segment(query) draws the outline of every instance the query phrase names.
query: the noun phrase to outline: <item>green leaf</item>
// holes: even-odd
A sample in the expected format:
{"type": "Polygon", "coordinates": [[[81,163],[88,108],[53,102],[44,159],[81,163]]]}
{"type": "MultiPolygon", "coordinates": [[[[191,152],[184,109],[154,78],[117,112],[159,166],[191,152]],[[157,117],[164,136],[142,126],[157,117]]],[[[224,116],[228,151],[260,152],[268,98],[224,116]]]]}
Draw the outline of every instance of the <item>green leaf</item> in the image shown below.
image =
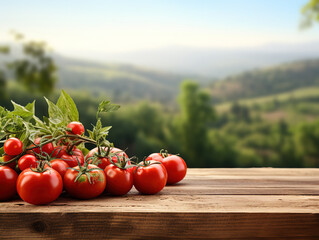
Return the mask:
{"type": "Polygon", "coordinates": [[[104,135],[108,135],[109,131],[112,127],[113,126],[106,126],[108,127],[104,127],[100,129],[100,134],[104,135]]]}
{"type": "Polygon", "coordinates": [[[43,117],[43,122],[47,125],[51,124],[50,123],[50,121],[48,117],[44,116],[43,117]]]}
{"type": "Polygon", "coordinates": [[[72,98],[63,90],[61,90],[61,94],[59,98],[57,103],[57,107],[65,114],[65,118],[66,118],[68,122],[77,121],[79,121],[79,114],[76,106],[72,98]]]}
{"type": "Polygon", "coordinates": [[[23,123],[25,127],[25,131],[21,136],[20,140],[23,142],[23,146],[26,147],[27,145],[28,147],[29,139],[31,132],[29,126],[27,122],[23,122],[23,123]]]}
{"type": "Polygon", "coordinates": [[[85,157],[89,152],[91,150],[89,150],[85,147],[80,147],[82,146],[78,147],[78,150],[79,148],[82,152],[85,157]]]}
{"type": "Polygon", "coordinates": [[[105,113],[118,110],[120,107],[120,105],[114,104],[113,104],[109,101],[102,101],[99,105],[97,114],[97,118],[98,118],[98,114],[101,113],[105,113]]]}
{"type": "Polygon", "coordinates": [[[35,99],[32,103],[28,103],[25,107],[25,109],[26,109],[34,114],[35,114],[35,99]]]}
{"type": "MultiPolygon", "coordinates": [[[[34,114],[33,112],[29,110],[25,107],[22,106],[18,104],[13,101],[11,101],[14,107],[14,109],[11,113],[17,116],[19,116],[24,119],[28,121],[28,120],[32,119],[32,118],[34,114]]],[[[31,105],[35,103],[33,102],[34,103],[30,104],[27,105],[29,109],[33,106],[31,105]]]]}
{"type": "Polygon", "coordinates": [[[1,141],[4,137],[5,138],[6,135],[8,135],[4,132],[2,130],[0,133],[0,139],[1,141]]]}
{"type": "Polygon", "coordinates": [[[102,128],[102,124],[100,119],[99,118],[96,124],[96,127],[95,128],[99,130],[102,128]]]}
{"type": "Polygon", "coordinates": [[[5,108],[4,108],[0,106],[0,117],[4,117],[6,113],[6,112],[5,108]]]}
{"type": "Polygon", "coordinates": [[[50,121],[55,124],[58,124],[65,121],[64,119],[64,115],[60,109],[59,107],[58,107],[52,102],[45,97],[44,97],[48,105],[48,110],[50,121]]]}
{"type": "Polygon", "coordinates": [[[94,134],[91,130],[87,129],[88,134],[89,132],[89,137],[92,139],[94,139],[94,134]]]}

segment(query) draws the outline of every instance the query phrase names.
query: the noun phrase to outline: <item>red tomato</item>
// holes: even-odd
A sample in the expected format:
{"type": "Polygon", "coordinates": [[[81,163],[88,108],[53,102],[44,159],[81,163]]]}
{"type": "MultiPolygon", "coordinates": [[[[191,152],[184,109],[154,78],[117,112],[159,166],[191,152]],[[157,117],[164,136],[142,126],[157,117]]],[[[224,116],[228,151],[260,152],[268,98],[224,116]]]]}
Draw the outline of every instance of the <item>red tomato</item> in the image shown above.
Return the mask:
{"type": "Polygon", "coordinates": [[[67,153],[67,152],[61,156],[61,159],[66,162],[69,166],[69,167],[73,167],[78,166],[78,163],[77,158],[82,166],[84,163],[84,157],[82,151],[79,149],[75,148],[72,150],[72,154],[67,153]]]}
{"type": "MultiPolygon", "coordinates": [[[[52,143],[48,143],[41,147],[41,150],[39,147],[32,149],[35,153],[40,154],[43,156],[49,155],[53,152],[54,148],[53,144],[52,143]]],[[[38,145],[40,144],[41,138],[36,138],[34,141],[35,144],[38,145]]],[[[33,147],[34,146],[33,144],[29,147],[33,147]]],[[[42,141],[46,141],[48,140],[44,140],[42,141]]]]}
{"type": "MultiPolygon", "coordinates": [[[[73,169],[68,169],[63,178],[64,186],[65,190],[72,196],[76,198],[83,199],[89,199],[94,198],[98,196],[104,192],[106,185],[106,178],[105,174],[103,170],[93,170],[86,173],[90,174],[91,184],[87,175],[83,173],[76,182],[75,180],[79,172],[73,169]]],[[[89,164],[87,169],[97,168],[97,166],[89,164]]],[[[75,169],[79,170],[79,167],[75,167],[75,169]]]]}
{"type": "MultiPolygon", "coordinates": [[[[26,153],[27,154],[35,156],[35,152],[34,154],[33,150],[27,150],[26,153]]],[[[33,147],[34,145],[33,144],[28,147],[33,147]]]]}
{"type": "Polygon", "coordinates": [[[56,146],[52,152],[52,153],[51,157],[54,158],[62,158],[60,157],[64,154],[66,154],[66,153],[65,149],[61,146],[57,146],[57,148],[56,146]]]}
{"type": "Polygon", "coordinates": [[[19,169],[22,171],[26,169],[31,167],[35,168],[36,166],[36,162],[39,160],[33,155],[27,154],[23,156],[19,159],[18,164],[19,169]]]}
{"type": "Polygon", "coordinates": [[[92,158],[91,160],[87,160],[90,158],[86,156],[86,161],[89,161],[90,164],[94,164],[98,166],[99,168],[103,169],[107,168],[105,167],[111,164],[111,162],[109,157],[100,157],[93,162],[92,158]]]}
{"type": "Polygon", "coordinates": [[[187,171],[187,166],[185,162],[181,157],[174,155],[167,157],[162,160],[162,163],[165,167],[167,171],[168,175],[167,184],[174,184],[181,181],[186,175],[187,171]]]}
{"type": "MultiPolygon", "coordinates": [[[[110,157],[107,156],[103,157],[98,157],[97,161],[94,163],[97,164],[99,168],[104,169],[109,165],[111,164],[110,157]]],[[[123,155],[128,158],[127,154],[120,149],[114,147],[110,149],[110,153],[117,153],[118,156],[123,156],[123,155]]],[[[86,161],[90,161],[88,159],[93,157],[94,153],[98,153],[98,149],[97,147],[93,149],[86,155],[86,161]]],[[[117,157],[115,156],[113,156],[112,159],[113,162],[117,162],[117,157]]],[[[108,148],[104,148],[105,152],[107,152],[108,148]]],[[[130,164],[128,161],[128,165],[130,164]]],[[[90,164],[92,161],[91,159],[90,164]]]]}
{"type": "MultiPolygon", "coordinates": [[[[73,134],[82,135],[85,131],[85,129],[83,125],[82,124],[82,123],[74,121],[74,122],[69,123],[67,126],[67,128],[70,128],[73,134]]],[[[70,134],[69,132],[66,133],[70,134]]]]}
{"type": "MultiPolygon", "coordinates": [[[[6,162],[7,162],[14,158],[16,156],[4,155],[3,157],[3,161],[6,162]]],[[[14,161],[10,163],[5,166],[12,168],[13,169],[15,169],[16,165],[16,162],[18,161],[14,161]]]]}
{"type": "Polygon", "coordinates": [[[152,160],[156,161],[160,161],[161,162],[162,161],[164,157],[159,153],[153,153],[149,155],[146,159],[146,161],[152,160]]]}
{"type": "Polygon", "coordinates": [[[36,205],[40,205],[47,204],[55,200],[59,197],[62,192],[63,186],[63,182],[61,177],[59,173],[51,168],[43,172],[36,172],[30,169],[24,170],[19,176],[17,182],[17,190],[20,197],[26,202],[36,205]]]}
{"type": "Polygon", "coordinates": [[[134,174],[133,177],[134,185],[137,190],[141,193],[146,194],[155,194],[159,192],[165,187],[167,180],[167,172],[163,164],[158,163],[154,163],[154,161],[148,161],[148,165],[144,165],[138,168],[134,174]]]}
{"type": "Polygon", "coordinates": [[[50,162],[52,168],[58,172],[61,176],[63,178],[66,172],[69,167],[69,165],[67,163],[60,159],[56,159],[50,162]]]}
{"type": "Polygon", "coordinates": [[[146,160],[146,161],[151,160],[163,162],[161,161],[166,157],[170,156],[173,154],[169,154],[167,150],[162,149],[160,152],[161,153],[153,153],[148,156],[146,160]]]}
{"type": "Polygon", "coordinates": [[[112,194],[113,195],[124,195],[128,193],[131,189],[133,185],[133,175],[132,171],[129,170],[131,169],[122,169],[112,164],[111,164],[106,167],[104,171],[106,176],[106,191],[112,194]]]}
{"type": "Polygon", "coordinates": [[[17,138],[9,138],[9,139],[5,141],[4,146],[4,152],[9,155],[13,156],[21,154],[23,151],[23,143],[17,138]]]}
{"type": "Polygon", "coordinates": [[[16,193],[16,183],[18,176],[18,175],[14,170],[9,167],[5,166],[0,166],[0,201],[3,201],[11,199],[16,193]]]}

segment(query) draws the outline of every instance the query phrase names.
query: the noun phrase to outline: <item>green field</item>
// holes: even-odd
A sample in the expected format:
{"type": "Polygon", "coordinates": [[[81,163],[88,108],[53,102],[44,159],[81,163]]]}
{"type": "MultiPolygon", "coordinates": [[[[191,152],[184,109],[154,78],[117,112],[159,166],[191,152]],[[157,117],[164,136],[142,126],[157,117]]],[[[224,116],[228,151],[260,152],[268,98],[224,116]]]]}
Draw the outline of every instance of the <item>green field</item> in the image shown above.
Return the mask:
{"type": "MultiPolygon", "coordinates": [[[[260,105],[263,104],[269,103],[275,100],[279,102],[282,102],[287,101],[291,99],[302,99],[314,97],[319,97],[319,87],[306,87],[308,88],[303,88],[278,94],[271,95],[263,97],[253,98],[238,100],[237,102],[242,105],[248,106],[250,107],[256,104],[260,105]]],[[[229,111],[230,108],[233,103],[234,102],[225,102],[215,106],[218,112],[222,112],[229,111]]]]}

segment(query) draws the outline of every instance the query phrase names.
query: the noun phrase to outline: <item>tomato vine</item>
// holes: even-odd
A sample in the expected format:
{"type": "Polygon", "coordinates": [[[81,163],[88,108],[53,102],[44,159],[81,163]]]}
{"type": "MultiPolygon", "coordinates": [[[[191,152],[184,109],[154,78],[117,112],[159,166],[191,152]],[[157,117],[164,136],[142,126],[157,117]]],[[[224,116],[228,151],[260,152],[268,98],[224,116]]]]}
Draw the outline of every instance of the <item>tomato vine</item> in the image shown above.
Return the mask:
{"type": "MultiPolygon", "coordinates": [[[[47,144],[51,143],[57,146],[62,142],[66,143],[67,147],[67,151],[71,151],[75,147],[79,148],[82,152],[86,153],[89,151],[85,146],[86,142],[98,146],[100,155],[104,148],[114,146],[106,139],[112,126],[102,126],[100,114],[112,111],[116,111],[120,106],[112,103],[109,101],[102,101],[98,107],[96,117],[97,118],[96,123],[91,130],[88,130],[89,136],[73,134],[67,126],[71,122],[79,121],[79,114],[76,106],[73,100],[63,89],[59,98],[56,104],[46,98],[45,97],[48,107],[48,117],[44,117],[41,119],[35,115],[35,101],[24,106],[22,106],[12,101],[13,106],[13,110],[10,111],[0,106],[0,143],[4,143],[8,139],[14,137],[20,139],[23,143],[24,148],[21,154],[15,156],[7,162],[0,162],[0,165],[6,165],[18,160],[22,156],[28,152],[38,148],[40,149],[47,144]],[[41,138],[40,143],[36,144],[35,141],[36,138],[41,138]]],[[[4,150],[2,146],[0,149],[0,155],[4,155],[4,150]]],[[[37,157],[41,158],[38,153],[37,157]]]]}

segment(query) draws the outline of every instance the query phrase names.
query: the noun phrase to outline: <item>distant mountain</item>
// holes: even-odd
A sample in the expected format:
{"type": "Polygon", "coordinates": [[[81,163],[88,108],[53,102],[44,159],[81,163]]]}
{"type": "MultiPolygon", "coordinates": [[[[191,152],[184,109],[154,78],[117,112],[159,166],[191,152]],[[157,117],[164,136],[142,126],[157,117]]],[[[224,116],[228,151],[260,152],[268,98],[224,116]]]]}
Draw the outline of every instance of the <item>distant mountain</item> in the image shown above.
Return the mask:
{"type": "MultiPolygon", "coordinates": [[[[197,80],[201,83],[207,83],[212,79],[189,74],[177,74],[129,64],[123,64],[103,63],[92,60],[86,60],[66,57],[58,54],[52,54],[58,69],[58,73],[59,79],[58,84],[58,88],[65,88],[69,90],[81,90],[96,97],[103,97],[107,96],[118,102],[128,102],[142,99],[167,103],[175,102],[179,89],[180,83],[186,78],[190,78],[197,80]]],[[[0,54],[0,67],[5,68],[5,64],[15,59],[23,57],[21,47],[15,44],[8,43],[11,49],[11,53],[7,55],[0,54]]],[[[11,76],[10,72],[7,72],[7,76],[11,76]]]]}
{"type": "Polygon", "coordinates": [[[100,52],[89,55],[86,57],[97,59],[101,61],[107,61],[133,64],[170,72],[186,74],[194,74],[209,77],[219,78],[249,70],[297,60],[319,58],[319,42],[308,42],[310,43],[280,44],[270,44],[258,47],[226,49],[227,48],[196,48],[175,46],[159,49],[153,49],[121,53],[106,53],[100,52]]]}
{"type": "Polygon", "coordinates": [[[168,73],[130,65],[118,64],[104,64],[93,62],[67,58],[59,56],[55,56],[56,63],[58,67],[59,79],[58,87],[77,90],[83,90],[95,96],[101,96],[106,95],[110,97],[115,101],[122,102],[127,102],[137,100],[145,99],[153,101],[158,101],[164,103],[174,101],[179,90],[179,86],[182,80],[186,79],[186,76],[168,73]]]}
{"type": "MultiPolygon", "coordinates": [[[[158,51],[141,52],[131,55],[127,52],[126,57],[131,56],[133,61],[142,65],[123,64],[101,63],[101,55],[97,54],[95,60],[88,60],[74,59],[55,54],[53,56],[58,67],[59,80],[58,87],[70,90],[80,90],[97,97],[106,95],[118,102],[129,102],[143,99],[165,103],[175,102],[179,89],[180,83],[186,78],[196,80],[203,85],[207,86],[212,95],[214,102],[218,102],[271,95],[304,87],[319,86],[319,44],[315,43],[310,44],[274,45],[269,45],[262,48],[231,50],[213,49],[215,50],[181,48],[177,47],[158,51]],[[218,81],[212,76],[223,76],[227,75],[230,77],[220,77],[218,81]],[[304,58],[308,60],[289,61],[292,59],[304,58]],[[159,70],[152,70],[157,66],[159,70]],[[291,63],[281,63],[287,61],[291,63]],[[182,72],[180,74],[173,72],[182,72]]],[[[15,47],[12,56],[0,56],[0,67],[6,60],[12,60],[14,56],[19,56],[19,50],[15,47]]]]}
{"type": "Polygon", "coordinates": [[[319,59],[314,60],[306,60],[293,62],[246,72],[228,77],[211,83],[208,88],[212,96],[214,102],[232,101],[242,99],[271,95],[285,92],[301,88],[319,86],[319,59]]]}

